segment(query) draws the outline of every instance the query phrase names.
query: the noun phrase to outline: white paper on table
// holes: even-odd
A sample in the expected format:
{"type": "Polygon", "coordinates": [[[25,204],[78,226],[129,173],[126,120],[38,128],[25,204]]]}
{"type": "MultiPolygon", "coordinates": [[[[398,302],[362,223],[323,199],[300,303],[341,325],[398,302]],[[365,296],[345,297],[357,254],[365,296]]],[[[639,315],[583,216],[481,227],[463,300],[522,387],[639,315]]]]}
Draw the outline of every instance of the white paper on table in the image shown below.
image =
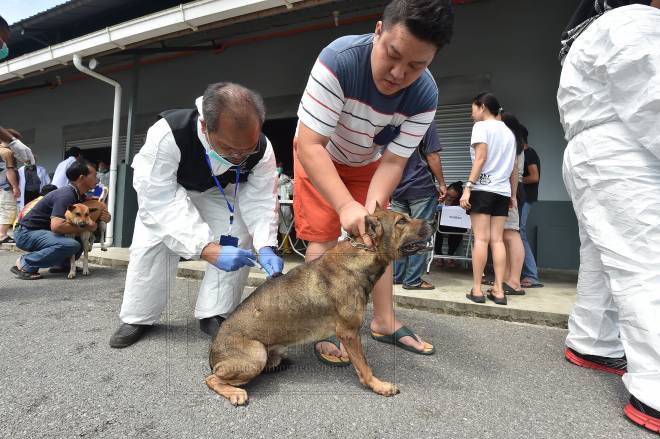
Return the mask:
{"type": "Polygon", "coordinates": [[[455,227],[467,229],[471,229],[471,222],[470,217],[462,207],[458,206],[443,206],[441,212],[440,225],[445,226],[455,227]]]}

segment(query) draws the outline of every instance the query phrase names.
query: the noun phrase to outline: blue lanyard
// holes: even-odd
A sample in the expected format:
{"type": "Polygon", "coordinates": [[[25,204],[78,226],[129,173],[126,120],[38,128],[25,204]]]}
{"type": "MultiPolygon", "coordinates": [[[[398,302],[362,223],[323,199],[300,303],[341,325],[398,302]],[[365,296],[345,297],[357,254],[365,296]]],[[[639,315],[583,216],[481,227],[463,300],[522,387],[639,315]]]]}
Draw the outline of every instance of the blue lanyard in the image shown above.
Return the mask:
{"type": "Polygon", "coordinates": [[[233,224],[234,218],[234,208],[236,203],[237,197],[237,191],[239,184],[240,169],[240,165],[234,168],[236,177],[235,180],[234,203],[234,206],[231,205],[227,199],[224,191],[213,171],[210,159],[207,153],[205,153],[206,161],[210,171],[211,175],[214,180],[216,185],[220,192],[223,196],[227,204],[228,209],[230,213],[230,228],[233,224]]]}

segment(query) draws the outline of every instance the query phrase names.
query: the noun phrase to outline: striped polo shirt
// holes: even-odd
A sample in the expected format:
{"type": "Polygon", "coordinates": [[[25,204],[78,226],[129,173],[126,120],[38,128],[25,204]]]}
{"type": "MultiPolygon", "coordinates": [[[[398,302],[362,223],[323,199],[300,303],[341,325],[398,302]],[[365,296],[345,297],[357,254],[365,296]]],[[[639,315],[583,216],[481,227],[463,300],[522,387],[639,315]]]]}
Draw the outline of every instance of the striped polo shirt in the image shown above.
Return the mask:
{"type": "Polygon", "coordinates": [[[298,117],[307,127],[329,139],[326,149],[335,162],[355,167],[363,166],[379,159],[384,146],[398,156],[409,157],[421,141],[436,113],[438,94],[436,83],[428,69],[410,86],[391,96],[381,94],[374,83],[371,68],[371,57],[373,34],[355,36],[340,37],[322,50],[312,70],[298,110],[298,117]]]}

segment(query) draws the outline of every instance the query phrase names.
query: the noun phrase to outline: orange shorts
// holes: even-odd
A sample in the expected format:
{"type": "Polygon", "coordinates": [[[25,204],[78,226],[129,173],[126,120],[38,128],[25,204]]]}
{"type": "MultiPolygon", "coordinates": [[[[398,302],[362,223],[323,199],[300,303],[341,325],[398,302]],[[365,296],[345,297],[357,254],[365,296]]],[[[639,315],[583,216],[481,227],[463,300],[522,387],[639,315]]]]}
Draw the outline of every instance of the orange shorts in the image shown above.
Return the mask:
{"type": "MultiPolygon", "coordinates": [[[[308,241],[317,242],[333,241],[341,236],[341,227],[339,217],[335,211],[315,188],[305,172],[297,157],[297,137],[294,141],[294,194],[293,199],[295,228],[297,237],[308,241]]],[[[366,201],[368,190],[373,176],[380,162],[376,161],[365,166],[359,167],[352,167],[341,164],[333,163],[341,179],[355,200],[364,205],[366,201]]]]}

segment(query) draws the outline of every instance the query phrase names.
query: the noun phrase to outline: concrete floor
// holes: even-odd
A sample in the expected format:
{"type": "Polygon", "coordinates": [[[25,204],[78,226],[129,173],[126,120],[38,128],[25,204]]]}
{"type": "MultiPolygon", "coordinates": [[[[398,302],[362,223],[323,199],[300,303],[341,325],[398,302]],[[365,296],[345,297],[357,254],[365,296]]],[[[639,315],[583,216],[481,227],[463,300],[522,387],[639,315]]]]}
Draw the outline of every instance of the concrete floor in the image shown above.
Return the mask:
{"type": "MultiPolygon", "coordinates": [[[[508,296],[508,306],[501,306],[487,300],[485,304],[475,304],[465,297],[471,287],[472,277],[471,268],[462,266],[458,268],[442,268],[432,265],[431,271],[423,277],[437,288],[433,290],[420,291],[403,289],[399,284],[394,287],[394,302],[400,306],[440,313],[480,317],[566,328],[569,315],[575,302],[576,273],[570,272],[546,270],[541,273],[541,279],[545,286],[541,288],[527,289],[526,296],[508,296]]],[[[112,247],[105,252],[96,247],[92,253],[92,261],[97,264],[118,268],[125,268],[129,263],[129,249],[112,247]]],[[[203,277],[207,263],[202,261],[183,261],[179,263],[178,276],[198,280],[203,277]]],[[[265,276],[260,270],[252,268],[248,280],[248,286],[257,286],[265,280],[265,276]]],[[[303,259],[295,254],[285,256],[285,272],[302,263],[303,259]]],[[[2,244],[0,248],[17,251],[13,245],[2,244]]],[[[489,287],[483,286],[483,292],[489,287]]]]}
{"type": "MultiPolygon", "coordinates": [[[[95,265],[90,276],[68,280],[65,275],[44,274],[43,280],[27,281],[14,278],[8,271],[17,255],[0,249],[0,331],[0,389],[0,438],[214,438],[235,437],[258,438],[287,437],[507,439],[567,437],[629,439],[658,437],[628,422],[621,412],[628,397],[620,377],[574,366],[563,360],[564,329],[461,316],[441,315],[413,309],[396,309],[399,317],[433,343],[437,352],[432,356],[419,356],[373,340],[363,327],[362,338],[368,362],[380,378],[398,383],[401,393],[391,398],[380,397],[361,386],[353,368],[331,368],[318,362],[309,344],[289,349],[292,367],[284,372],[260,376],[246,386],[251,398],[248,407],[235,408],[205,387],[204,380],[209,371],[208,356],[209,337],[199,331],[193,312],[199,280],[179,277],[169,292],[169,301],[160,323],[138,343],[122,351],[109,348],[108,341],[117,324],[126,270],[95,265]]],[[[451,282],[460,282],[463,275],[444,275],[448,282],[438,294],[448,296],[451,282]]]]}

